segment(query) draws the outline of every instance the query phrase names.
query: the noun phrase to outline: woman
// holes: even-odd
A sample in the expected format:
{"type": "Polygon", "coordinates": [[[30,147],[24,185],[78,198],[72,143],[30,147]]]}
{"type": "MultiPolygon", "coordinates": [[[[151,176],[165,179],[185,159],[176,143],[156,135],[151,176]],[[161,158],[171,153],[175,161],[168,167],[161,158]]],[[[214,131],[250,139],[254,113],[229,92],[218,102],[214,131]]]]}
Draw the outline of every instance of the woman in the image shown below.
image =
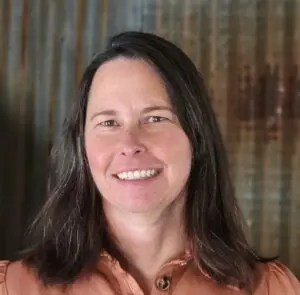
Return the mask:
{"type": "Polygon", "coordinates": [[[108,294],[204,294],[285,294],[289,295],[300,294],[299,283],[289,270],[276,261],[267,261],[256,255],[247,242],[243,232],[240,215],[230,179],[226,157],[220,133],[201,77],[188,57],[174,45],[154,35],[136,32],[127,32],[114,37],[105,52],[96,57],[87,68],[82,78],[77,99],[66,121],[61,143],[52,154],[52,173],[49,179],[49,198],[33,225],[31,246],[24,252],[21,260],[13,263],[2,262],[2,273],[1,294],[108,294]]]}

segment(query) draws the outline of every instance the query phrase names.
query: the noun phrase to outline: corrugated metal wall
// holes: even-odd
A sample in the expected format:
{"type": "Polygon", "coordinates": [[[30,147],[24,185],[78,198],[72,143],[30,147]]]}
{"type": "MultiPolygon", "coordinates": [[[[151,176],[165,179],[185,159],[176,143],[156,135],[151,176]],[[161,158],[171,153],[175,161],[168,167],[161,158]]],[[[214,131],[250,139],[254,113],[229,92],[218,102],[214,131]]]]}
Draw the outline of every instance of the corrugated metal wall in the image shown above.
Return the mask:
{"type": "Polygon", "coordinates": [[[95,54],[103,49],[108,37],[117,32],[134,29],[154,32],[175,42],[189,54],[204,75],[212,98],[213,103],[230,155],[238,198],[250,227],[249,236],[251,241],[262,253],[271,255],[280,253],[282,259],[300,276],[300,265],[297,260],[300,249],[300,134],[300,76],[299,72],[300,52],[300,0],[95,0],[0,0],[0,96],[1,165],[0,208],[1,212],[0,233],[0,257],[13,257],[23,235],[27,221],[40,205],[44,198],[48,153],[54,139],[59,134],[64,117],[74,96],[77,83],[84,68],[95,54]]]}

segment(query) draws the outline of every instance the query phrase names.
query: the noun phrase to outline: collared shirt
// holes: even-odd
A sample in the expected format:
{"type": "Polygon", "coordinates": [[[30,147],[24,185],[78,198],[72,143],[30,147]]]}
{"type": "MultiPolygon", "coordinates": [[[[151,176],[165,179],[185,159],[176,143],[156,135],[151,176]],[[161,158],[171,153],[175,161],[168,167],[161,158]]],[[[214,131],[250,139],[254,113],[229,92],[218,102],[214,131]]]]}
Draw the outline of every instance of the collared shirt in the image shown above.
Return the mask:
{"type": "MultiPolygon", "coordinates": [[[[119,262],[114,259],[106,253],[100,256],[97,272],[91,274],[87,277],[81,278],[70,284],[66,287],[58,286],[45,287],[39,280],[34,273],[24,266],[21,261],[12,262],[6,261],[0,261],[0,295],[84,295],[144,295],[142,290],[134,278],[120,266],[119,262]]],[[[230,286],[221,286],[197,267],[190,257],[185,256],[181,259],[174,259],[162,266],[153,282],[153,286],[150,295],[165,295],[169,294],[178,295],[199,295],[237,295],[248,294],[245,290],[241,290],[236,287],[230,286]]],[[[280,263],[276,261],[270,263],[262,264],[258,267],[261,274],[259,282],[257,282],[253,295],[300,295],[300,283],[292,273],[284,266],[280,263]]]]}

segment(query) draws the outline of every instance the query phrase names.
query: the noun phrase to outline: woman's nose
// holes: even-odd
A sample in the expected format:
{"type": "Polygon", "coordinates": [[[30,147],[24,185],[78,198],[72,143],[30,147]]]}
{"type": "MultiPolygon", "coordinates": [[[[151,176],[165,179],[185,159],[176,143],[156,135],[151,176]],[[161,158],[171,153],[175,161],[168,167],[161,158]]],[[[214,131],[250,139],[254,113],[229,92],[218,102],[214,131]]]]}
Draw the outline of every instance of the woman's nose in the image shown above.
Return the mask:
{"type": "Polygon", "coordinates": [[[123,139],[121,142],[121,154],[124,156],[133,156],[137,154],[144,153],[147,149],[145,145],[145,144],[142,143],[140,136],[135,133],[131,132],[126,132],[126,134],[124,134],[123,139]]]}

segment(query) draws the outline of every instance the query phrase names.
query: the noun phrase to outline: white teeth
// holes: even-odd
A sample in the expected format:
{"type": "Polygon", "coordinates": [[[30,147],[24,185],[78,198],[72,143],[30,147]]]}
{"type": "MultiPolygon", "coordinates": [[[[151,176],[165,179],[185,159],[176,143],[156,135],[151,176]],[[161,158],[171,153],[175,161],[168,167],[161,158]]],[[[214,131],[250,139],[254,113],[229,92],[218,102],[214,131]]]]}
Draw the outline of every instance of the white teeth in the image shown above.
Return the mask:
{"type": "Polygon", "coordinates": [[[128,172],[128,179],[133,179],[134,175],[133,176],[133,172],[129,171],[131,172],[128,172]]]}
{"type": "Polygon", "coordinates": [[[153,169],[149,169],[151,170],[139,170],[124,172],[117,174],[117,176],[119,179],[126,180],[134,180],[150,178],[159,173],[159,170],[153,169]]]}

